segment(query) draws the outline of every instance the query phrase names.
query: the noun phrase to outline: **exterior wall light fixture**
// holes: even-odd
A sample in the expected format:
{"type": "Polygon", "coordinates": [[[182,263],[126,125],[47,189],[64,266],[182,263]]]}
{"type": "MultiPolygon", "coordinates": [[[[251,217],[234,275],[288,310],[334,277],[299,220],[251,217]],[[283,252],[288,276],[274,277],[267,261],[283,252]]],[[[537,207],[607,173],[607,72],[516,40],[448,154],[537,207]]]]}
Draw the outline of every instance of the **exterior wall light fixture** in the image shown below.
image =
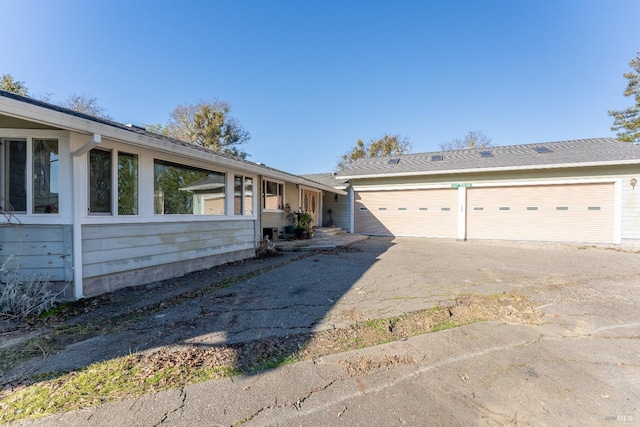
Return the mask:
{"type": "Polygon", "coordinates": [[[630,185],[632,186],[632,190],[633,188],[634,190],[637,183],[637,179],[636,178],[632,178],[630,181],[630,185]]]}

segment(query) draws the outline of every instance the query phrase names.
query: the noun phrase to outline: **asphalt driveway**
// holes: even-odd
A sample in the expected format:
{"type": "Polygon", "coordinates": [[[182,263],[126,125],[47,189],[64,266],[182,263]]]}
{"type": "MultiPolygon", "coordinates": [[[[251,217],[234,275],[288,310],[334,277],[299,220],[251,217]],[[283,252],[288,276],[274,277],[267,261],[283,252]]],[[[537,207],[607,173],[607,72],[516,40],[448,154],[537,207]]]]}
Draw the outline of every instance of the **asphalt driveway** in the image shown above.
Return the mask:
{"type": "MultiPolygon", "coordinates": [[[[514,290],[528,297],[544,314],[542,325],[489,323],[475,324],[352,352],[332,355],[247,376],[201,383],[182,389],[105,405],[36,421],[33,425],[292,425],[606,425],[619,422],[638,423],[640,416],[640,254],[588,246],[486,242],[458,242],[449,240],[372,238],[343,249],[296,258],[226,288],[168,308],[149,322],[134,326],[125,334],[93,338],[38,363],[37,370],[78,369],[97,359],[113,357],[126,350],[148,350],[172,343],[212,345],[347,326],[359,320],[386,317],[435,306],[462,294],[494,295],[514,290]],[[348,370],[348,361],[367,361],[368,368],[355,372],[348,370]],[[170,328],[182,322],[189,328],[170,328]]],[[[209,274],[232,274],[231,266],[209,274]]],[[[154,296],[164,289],[158,284],[154,296]]]]}

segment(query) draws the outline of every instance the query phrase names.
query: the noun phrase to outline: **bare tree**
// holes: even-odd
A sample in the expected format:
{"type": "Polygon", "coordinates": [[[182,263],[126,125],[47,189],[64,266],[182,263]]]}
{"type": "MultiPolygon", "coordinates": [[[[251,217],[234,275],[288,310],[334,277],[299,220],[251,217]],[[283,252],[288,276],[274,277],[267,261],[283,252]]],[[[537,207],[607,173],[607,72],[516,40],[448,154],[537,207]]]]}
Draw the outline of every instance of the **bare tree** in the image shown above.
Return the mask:
{"type": "Polygon", "coordinates": [[[484,135],[482,131],[470,131],[462,138],[456,138],[450,141],[438,144],[442,151],[449,151],[467,149],[485,148],[493,146],[492,139],[484,135]]]}
{"type": "Polygon", "coordinates": [[[106,119],[111,119],[111,117],[107,114],[105,109],[97,103],[97,98],[84,95],[72,94],[63,102],[60,105],[80,113],[86,114],[106,119]]]}
{"type": "Polygon", "coordinates": [[[148,128],[180,140],[208,148],[220,153],[241,158],[245,158],[249,155],[237,146],[247,143],[250,139],[250,135],[235,118],[230,115],[231,105],[227,102],[215,99],[211,102],[202,102],[192,105],[180,105],[171,112],[169,124],[165,128],[160,125],[153,125],[148,128]]]}

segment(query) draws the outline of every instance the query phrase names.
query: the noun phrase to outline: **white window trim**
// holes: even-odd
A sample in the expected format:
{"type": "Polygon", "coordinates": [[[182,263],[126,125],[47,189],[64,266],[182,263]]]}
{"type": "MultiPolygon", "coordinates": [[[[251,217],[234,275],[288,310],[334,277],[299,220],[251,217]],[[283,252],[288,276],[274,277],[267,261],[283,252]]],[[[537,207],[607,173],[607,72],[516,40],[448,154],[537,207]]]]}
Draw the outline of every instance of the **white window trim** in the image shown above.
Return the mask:
{"type": "Polygon", "coordinates": [[[240,171],[236,171],[232,173],[233,178],[232,187],[233,198],[232,199],[232,210],[229,215],[229,217],[234,217],[255,218],[256,206],[256,184],[257,178],[253,175],[248,175],[240,171]],[[241,190],[241,196],[242,200],[241,203],[241,213],[236,215],[235,210],[235,177],[240,177],[242,181],[241,190]],[[253,187],[251,200],[251,214],[249,215],[245,214],[246,210],[245,202],[246,196],[246,179],[251,179],[253,183],[252,185],[253,187]]]}
{"type": "Polygon", "coordinates": [[[265,184],[267,181],[275,183],[282,185],[282,193],[281,195],[283,204],[285,204],[286,197],[285,196],[286,190],[286,186],[284,181],[277,180],[269,178],[263,178],[262,181],[260,197],[260,205],[263,212],[284,212],[284,208],[280,209],[266,209],[263,204],[265,193],[265,184]]]}
{"type": "MultiPolygon", "coordinates": [[[[27,157],[26,174],[27,178],[33,177],[33,139],[56,139],[58,143],[59,169],[58,172],[58,184],[61,189],[66,181],[63,172],[65,164],[64,163],[69,154],[68,150],[69,136],[69,132],[58,130],[36,129],[12,129],[8,128],[0,130],[0,139],[22,139],[26,140],[27,146],[27,157]]],[[[71,202],[69,195],[59,191],[58,198],[58,213],[33,213],[33,179],[26,179],[26,185],[27,199],[26,204],[27,212],[12,212],[12,216],[28,224],[65,224],[69,223],[71,218],[68,214],[68,206],[71,202]]],[[[0,184],[2,187],[0,194],[4,195],[5,187],[6,183],[4,173],[6,165],[6,155],[4,145],[0,154],[0,160],[2,163],[3,176],[0,177],[0,184]]]]}
{"type": "Polygon", "coordinates": [[[86,197],[86,215],[93,217],[107,217],[114,216],[114,210],[117,210],[117,191],[114,191],[114,177],[117,181],[117,165],[114,165],[114,154],[118,151],[111,147],[104,147],[94,147],[86,153],[86,184],[87,188],[86,197]],[[92,190],[91,185],[91,158],[90,154],[93,150],[107,152],[110,154],[111,165],[110,176],[111,181],[110,208],[110,212],[91,212],[91,194],[92,190]],[[114,175],[114,170],[116,174],[114,175]]]}
{"type": "MultiPolygon", "coordinates": [[[[182,217],[181,222],[188,218],[195,220],[211,220],[230,219],[235,216],[228,212],[232,209],[233,197],[229,197],[229,195],[233,196],[233,181],[229,178],[234,173],[224,168],[212,169],[211,165],[205,163],[188,161],[180,158],[175,159],[167,158],[163,156],[158,156],[153,152],[150,160],[151,170],[151,175],[152,201],[155,193],[155,167],[156,161],[165,162],[188,168],[195,168],[209,172],[223,175],[225,184],[225,213],[218,215],[207,215],[203,213],[199,214],[156,214],[152,208],[151,213],[154,219],[163,222],[174,222],[172,219],[182,217]]],[[[201,206],[201,212],[204,212],[204,206],[201,206]]],[[[153,201],[151,207],[155,206],[153,201]]],[[[139,158],[139,163],[142,161],[139,158]]],[[[139,191],[142,192],[141,188],[139,191]]]]}
{"type": "Polygon", "coordinates": [[[133,150],[132,151],[115,149],[113,151],[112,161],[113,167],[112,176],[114,187],[112,198],[112,206],[114,206],[112,214],[114,216],[118,216],[126,218],[139,217],[141,214],[141,177],[142,173],[141,166],[141,155],[133,150]],[[134,215],[120,215],[119,212],[118,198],[119,188],[119,175],[118,177],[119,157],[120,153],[135,156],[137,160],[137,201],[136,199],[138,213],[134,215]]]}

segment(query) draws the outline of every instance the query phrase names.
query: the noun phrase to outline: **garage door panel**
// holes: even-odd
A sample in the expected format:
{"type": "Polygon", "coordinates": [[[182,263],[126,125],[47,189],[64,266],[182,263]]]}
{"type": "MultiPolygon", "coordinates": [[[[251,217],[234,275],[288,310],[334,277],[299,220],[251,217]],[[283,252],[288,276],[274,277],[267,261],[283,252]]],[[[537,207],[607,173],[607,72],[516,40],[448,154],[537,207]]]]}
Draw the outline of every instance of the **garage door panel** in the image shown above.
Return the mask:
{"type": "Polygon", "coordinates": [[[611,243],[613,239],[613,183],[608,183],[588,184],[532,186],[479,188],[469,189],[467,193],[467,237],[473,239],[495,239],[611,243]]]}
{"type": "Polygon", "coordinates": [[[457,217],[456,213],[457,191],[449,189],[436,189],[434,190],[404,190],[357,192],[355,203],[355,229],[357,233],[380,235],[431,237],[457,237],[457,217]]]}

